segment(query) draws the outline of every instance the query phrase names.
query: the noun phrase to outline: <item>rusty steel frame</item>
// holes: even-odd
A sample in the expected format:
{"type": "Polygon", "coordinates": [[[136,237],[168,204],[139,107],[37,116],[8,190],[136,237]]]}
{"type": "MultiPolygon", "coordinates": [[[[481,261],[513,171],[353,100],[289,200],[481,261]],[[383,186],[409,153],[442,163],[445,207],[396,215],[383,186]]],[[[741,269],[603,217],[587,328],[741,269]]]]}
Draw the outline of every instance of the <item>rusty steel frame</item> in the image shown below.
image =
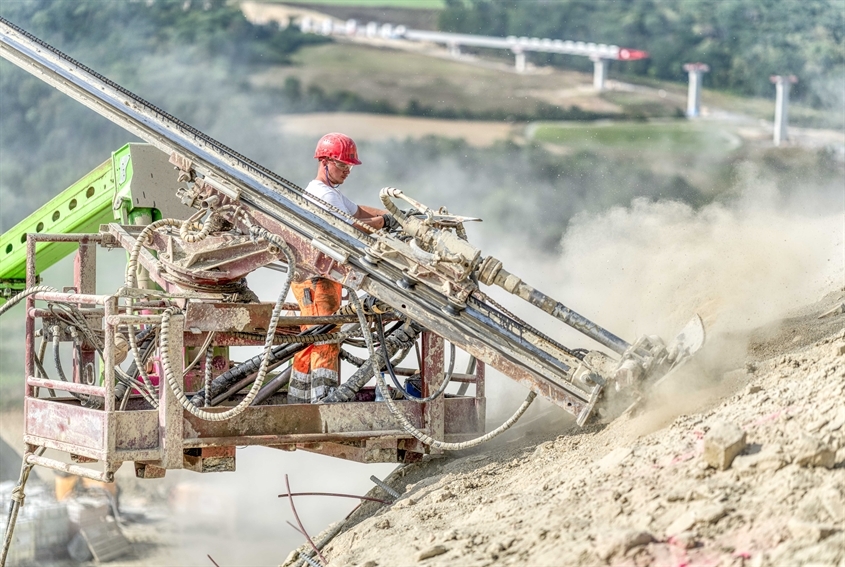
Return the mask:
{"type": "MultiPolygon", "coordinates": [[[[135,242],[134,228],[112,224],[101,227],[101,234],[29,234],[27,241],[27,286],[36,285],[35,256],[37,242],[79,242],[74,262],[74,285],[63,292],[39,292],[26,299],[24,441],[31,447],[44,447],[72,455],[73,464],[30,454],[31,463],[109,482],[123,462],[134,461],[137,475],[144,478],[160,477],[168,469],[183,468],[199,472],[234,470],[236,446],[260,445],[287,450],[299,449],[364,462],[415,461],[430,450],[406,432],[384,402],[352,402],[340,404],[263,405],[249,408],[234,418],[220,422],[205,421],[187,413],[165,383],[159,389],[159,409],[152,409],[139,399],[120,412],[115,403],[114,343],[117,330],[126,324],[159,324],[161,316],[154,312],[164,308],[168,301],[147,302],[154,314],[128,315],[118,303],[119,295],[95,295],[97,271],[96,246],[131,248],[135,242]],[[80,360],[75,359],[72,383],[36,377],[34,358],[36,321],[56,318],[50,311],[36,306],[41,301],[76,306],[89,324],[103,325],[105,349],[101,365],[102,385],[85,384],[76,367],[97,360],[96,352],[87,344],[80,360]],[[102,409],[85,407],[74,397],[40,398],[39,389],[101,397],[104,401],[102,409]],[[80,463],[97,463],[98,470],[80,463]]],[[[151,279],[170,288],[161,295],[177,294],[185,312],[171,317],[170,359],[175,366],[184,368],[184,348],[200,346],[210,332],[216,332],[214,344],[255,344],[259,342],[231,335],[239,332],[266,333],[272,307],[271,303],[243,304],[221,303],[218,295],[188,291],[162,279],[154,258],[142,256],[141,266],[149,270],[151,279]]],[[[478,362],[475,374],[455,374],[456,381],[476,383],[475,396],[442,397],[422,405],[403,400],[396,402],[413,425],[446,441],[461,441],[483,433],[485,428],[484,363],[478,362]]],[[[444,379],[444,339],[426,330],[421,337],[423,357],[420,372],[426,396],[444,379]]],[[[282,321],[279,332],[298,332],[300,324],[314,324],[314,318],[293,315],[282,321]]],[[[204,408],[211,412],[226,411],[226,407],[204,408]]]]}

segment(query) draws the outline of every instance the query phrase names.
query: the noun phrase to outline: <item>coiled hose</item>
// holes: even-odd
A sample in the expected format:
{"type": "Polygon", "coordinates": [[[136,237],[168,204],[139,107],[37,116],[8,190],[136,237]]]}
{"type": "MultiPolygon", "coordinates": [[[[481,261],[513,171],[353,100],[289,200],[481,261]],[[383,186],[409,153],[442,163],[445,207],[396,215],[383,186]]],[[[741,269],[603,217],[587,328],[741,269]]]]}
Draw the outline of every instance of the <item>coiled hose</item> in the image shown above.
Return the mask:
{"type": "Polygon", "coordinates": [[[210,213],[204,223],[197,222],[207,211],[203,209],[199,211],[181,224],[180,229],[180,237],[184,242],[191,243],[195,243],[205,239],[211,232],[213,223],[212,222],[213,215],[210,213]]]}
{"type": "MultiPolygon", "coordinates": [[[[397,418],[404,430],[424,444],[443,450],[462,450],[477,446],[500,435],[514,425],[525,412],[536,397],[536,393],[531,391],[516,412],[506,421],[496,429],[484,435],[468,441],[456,443],[451,443],[435,439],[417,428],[403,415],[390,396],[385,396],[384,400],[392,414],[397,418]]],[[[350,302],[355,303],[362,327],[366,325],[360,300],[354,291],[348,288],[350,302]]],[[[373,372],[380,388],[384,393],[388,391],[387,384],[374,363],[370,368],[377,368],[373,372]]],[[[367,345],[371,360],[376,360],[378,355],[376,354],[371,335],[365,334],[367,345]]]]}
{"type": "MultiPolygon", "coordinates": [[[[177,219],[161,219],[146,226],[139,235],[130,253],[126,268],[125,277],[126,288],[137,288],[137,278],[138,260],[141,249],[145,246],[146,242],[157,229],[164,227],[181,228],[184,222],[177,219]]],[[[144,364],[138,364],[137,369],[142,379],[143,384],[150,396],[151,402],[154,408],[158,408],[157,391],[151,381],[144,364]]],[[[131,350],[136,361],[142,360],[140,352],[135,336],[135,325],[128,322],[128,340],[131,350]]],[[[130,299],[126,310],[127,315],[131,315],[133,299],[130,299]]]]}
{"type": "Polygon", "coordinates": [[[288,271],[283,288],[277,299],[272,312],[269,324],[269,331],[266,338],[262,356],[262,361],[254,383],[245,398],[234,407],[224,412],[218,413],[201,410],[187,398],[183,388],[178,382],[170,361],[169,344],[170,319],[180,310],[174,307],[167,308],[162,314],[161,333],[159,345],[162,365],[166,381],[184,409],[196,417],[208,421],[223,421],[233,418],[247,409],[260,390],[269,367],[274,339],[276,330],[295,269],[295,259],[291,250],[285,241],[260,226],[252,225],[249,231],[254,238],[260,238],[277,246],[285,254],[288,264],[288,271]]]}

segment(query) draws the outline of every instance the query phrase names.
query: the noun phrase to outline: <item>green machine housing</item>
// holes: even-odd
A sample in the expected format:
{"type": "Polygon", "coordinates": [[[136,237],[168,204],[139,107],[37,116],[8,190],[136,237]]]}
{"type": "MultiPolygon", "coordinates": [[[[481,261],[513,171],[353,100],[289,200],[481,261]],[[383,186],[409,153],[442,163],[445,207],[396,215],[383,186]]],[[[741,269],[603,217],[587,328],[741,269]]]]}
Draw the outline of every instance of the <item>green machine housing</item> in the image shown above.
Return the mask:
{"type": "MultiPolygon", "coordinates": [[[[75,233],[96,233],[100,225],[115,221],[125,224],[148,224],[165,216],[185,216],[193,211],[176,197],[177,175],[165,154],[151,145],[142,143],[129,143],[113,153],[112,157],[77,181],[9,230],[0,236],[0,304],[25,288],[26,266],[26,241],[28,233],[70,234],[75,233]]],[[[37,243],[36,273],[40,275],[45,270],[76,250],[77,243],[37,243]]]]}

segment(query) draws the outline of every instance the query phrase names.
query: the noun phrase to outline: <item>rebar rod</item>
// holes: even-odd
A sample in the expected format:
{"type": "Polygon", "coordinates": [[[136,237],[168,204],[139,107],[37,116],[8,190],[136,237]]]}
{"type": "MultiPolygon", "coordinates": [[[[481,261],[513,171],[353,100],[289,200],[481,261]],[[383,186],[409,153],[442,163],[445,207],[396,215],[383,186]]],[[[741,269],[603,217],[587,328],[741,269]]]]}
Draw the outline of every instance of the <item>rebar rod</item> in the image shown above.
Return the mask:
{"type": "Polygon", "coordinates": [[[317,492],[298,492],[300,493],[282,494],[278,495],[278,497],[298,496],[320,496],[341,497],[371,501],[372,501],[384,504],[391,504],[388,501],[372,497],[339,493],[317,492]]]}
{"type": "Polygon", "coordinates": [[[285,473],[285,479],[288,497],[292,511],[301,531],[305,536],[308,542],[316,553],[324,563],[328,563],[311,538],[308,534],[303,525],[296,510],[290,488],[288,475],[285,473]]]}
{"type": "Polygon", "coordinates": [[[395,499],[401,498],[401,494],[374,475],[370,475],[370,480],[375,484],[381,488],[387,493],[395,499]]]}

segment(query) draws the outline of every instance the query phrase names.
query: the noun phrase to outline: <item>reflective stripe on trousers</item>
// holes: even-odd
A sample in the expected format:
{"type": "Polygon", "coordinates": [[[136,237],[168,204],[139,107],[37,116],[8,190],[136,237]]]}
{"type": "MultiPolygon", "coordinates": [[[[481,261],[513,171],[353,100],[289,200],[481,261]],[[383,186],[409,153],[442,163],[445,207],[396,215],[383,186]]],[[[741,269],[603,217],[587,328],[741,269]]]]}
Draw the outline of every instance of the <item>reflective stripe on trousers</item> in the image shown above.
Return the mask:
{"type": "MultiPolygon", "coordinates": [[[[339,357],[340,345],[336,344],[310,345],[296,354],[294,358],[287,403],[316,403],[327,395],[330,387],[337,387],[339,383],[339,357]]],[[[301,316],[333,315],[340,307],[342,287],[339,283],[323,278],[312,278],[300,283],[292,283],[292,289],[300,308],[301,316]]],[[[303,325],[300,330],[306,330],[313,326],[303,325]]]]}

